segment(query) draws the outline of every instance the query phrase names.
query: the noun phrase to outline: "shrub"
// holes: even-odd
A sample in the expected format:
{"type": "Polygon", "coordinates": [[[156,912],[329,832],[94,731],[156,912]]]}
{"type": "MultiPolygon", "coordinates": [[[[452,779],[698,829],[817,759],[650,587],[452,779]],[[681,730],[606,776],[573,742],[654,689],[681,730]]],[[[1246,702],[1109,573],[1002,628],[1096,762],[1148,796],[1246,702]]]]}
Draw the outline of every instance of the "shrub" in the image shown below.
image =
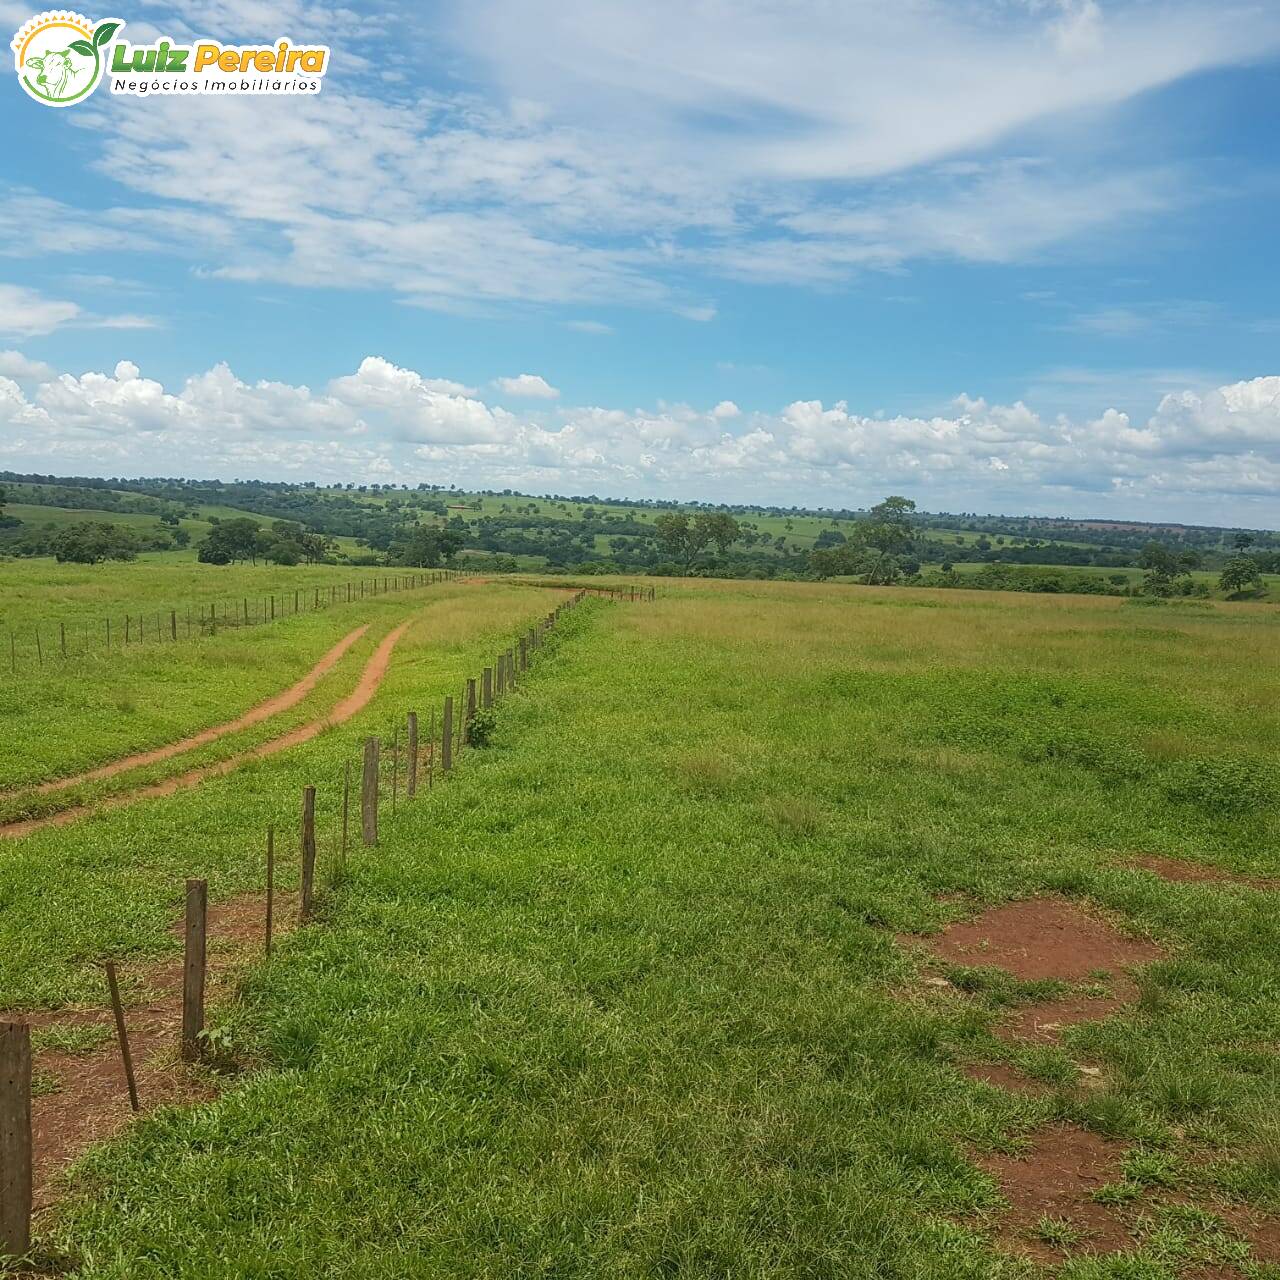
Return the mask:
{"type": "Polygon", "coordinates": [[[476,747],[484,747],[490,744],[497,725],[495,712],[489,708],[479,708],[467,723],[466,732],[466,740],[469,746],[476,747]]]}

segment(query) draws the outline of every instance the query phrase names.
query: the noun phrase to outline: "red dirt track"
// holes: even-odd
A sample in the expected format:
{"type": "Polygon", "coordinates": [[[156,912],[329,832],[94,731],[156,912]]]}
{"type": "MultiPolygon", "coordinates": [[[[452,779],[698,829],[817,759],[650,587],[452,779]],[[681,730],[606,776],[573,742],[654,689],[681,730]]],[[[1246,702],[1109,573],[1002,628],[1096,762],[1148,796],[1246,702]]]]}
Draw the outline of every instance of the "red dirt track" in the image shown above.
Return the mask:
{"type": "Polygon", "coordinates": [[[286,690],[259,704],[232,721],[206,729],[194,735],[158,748],[119,759],[77,775],[44,782],[32,789],[38,794],[48,794],[80,784],[111,777],[130,770],[166,760],[257,724],[297,705],[368,630],[367,624],[353,630],[324,655],[321,659],[302,679],[286,690]]]}
{"type": "Polygon", "coordinates": [[[120,806],[139,799],[166,796],[211,778],[227,775],[249,759],[268,757],[311,740],[329,726],[343,723],[364,708],[375,694],[386,674],[395,646],[412,621],[407,619],[384,637],[367,663],[354,689],[327,714],[248,750],[212,764],[196,768],[94,803],[74,806],[49,815],[0,825],[0,837],[19,838],[46,827],[67,824],[96,811],[120,806]]]}

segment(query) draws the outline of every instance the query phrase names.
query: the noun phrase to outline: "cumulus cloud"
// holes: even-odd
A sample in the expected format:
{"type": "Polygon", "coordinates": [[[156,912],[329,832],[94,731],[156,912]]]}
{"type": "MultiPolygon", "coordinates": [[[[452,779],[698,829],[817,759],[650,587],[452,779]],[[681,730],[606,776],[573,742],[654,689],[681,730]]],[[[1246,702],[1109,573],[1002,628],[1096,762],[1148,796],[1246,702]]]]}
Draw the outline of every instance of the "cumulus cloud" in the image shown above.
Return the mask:
{"type": "Polygon", "coordinates": [[[509,395],[520,397],[538,399],[554,399],[559,397],[560,392],[539,375],[523,373],[513,377],[503,375],[495,379],[495,385],[502,391],[509,395]]]}
{"type": "MultiPolygon", "coordinates": [[[[1166,394],[1144,419],[1111,408],[1091,416],[1045,415],[1021,400],[1006,405],[964,394],[938,415],[868,416],[843,401],[796,400],[771,412],[744,412],[727,400],[706,408],[672,403],[649,409],[546,404],[517,414],[492,404],[460,382],[421,373],[373,355],[320,389],[269,380],[247,383],[222,363],[169,389],[125,359],[108,371],[42,377],[26,392],[13,377],[0,372],[0,453],[11,468],[97,473],[182,471],[194,475],[259,475],[339,481],[388,480],[622,495],[856,506],[893,491],[908,492],[927,507],[1206,519],[1224,523],[1278,523],[1280,510],[1280,376],[1266,376],[1217,387],[1166,394]]],[[[20,360],[0,365],[31,380],[32,366],[20,360]]]]}

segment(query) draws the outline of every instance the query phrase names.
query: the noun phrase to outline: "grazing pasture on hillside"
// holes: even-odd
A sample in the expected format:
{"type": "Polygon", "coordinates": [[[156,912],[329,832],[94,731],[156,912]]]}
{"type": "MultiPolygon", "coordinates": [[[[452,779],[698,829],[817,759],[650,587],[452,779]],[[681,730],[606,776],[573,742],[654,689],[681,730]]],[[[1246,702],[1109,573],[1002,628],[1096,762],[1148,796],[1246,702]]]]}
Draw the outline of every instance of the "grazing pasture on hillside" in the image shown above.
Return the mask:
{"type": "MultiPolygon", "coordinates": [[[[140,799],[0,844],[0,1005],[37,1010],[102,999],[94,960],[109,953],[137,966],[170,954],[183,875],[207,875],[215,903],[261,892],[263,830],[293,831],[300,787],[316,783],[325,878],[318,919],[248,967],[212,1012],[214,1042],[240,1075],[200,1074],[205,1102],[157,1111],[87,1156],[38,1224],[41,1247],[83,1277],[362,1276],[1024,1277],[1046,1266],[1071,1279],[1274,1274],[1280,1194],[1277,772],[1280,614],[1267,607],[704,580],[663,582],[650,605],[586,599],[565,618],[447,779],[400,806],[374,846],[333,864],[340,770],[371,731],[387,742],[409,709],[425,715],[563,595],[500,583],[455,585],[378,605],[363,654],[401,609],[411,622],[367,708],[303,745],[167,796],[140,799]]],[[[290,715],[330,705],[363,660],[354,648],[290,715]]],[[[306,632],[312,658],[333,637],[306,632]]],[[[297,849],[283,839],[287,885],[297,849]]]]}

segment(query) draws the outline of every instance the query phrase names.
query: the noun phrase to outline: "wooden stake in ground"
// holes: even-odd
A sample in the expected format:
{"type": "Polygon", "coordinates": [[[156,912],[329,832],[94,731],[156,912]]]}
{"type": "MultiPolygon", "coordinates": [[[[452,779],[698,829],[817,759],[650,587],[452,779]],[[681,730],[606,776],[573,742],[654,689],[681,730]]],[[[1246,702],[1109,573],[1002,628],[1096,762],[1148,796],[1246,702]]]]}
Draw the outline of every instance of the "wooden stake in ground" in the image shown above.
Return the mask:
{"type": "Polygon", "coordinates": [[[119,991],[115,965],[113,961],[105,961],[105,969],[109,992],[130,1101],[131,1109],[136,1113],[140,1111],[138,1095],[121,999],[119,991]]]}
{"type": "Polygon", "coordinates": [[[428,791],[432,790],[433,786],[435,754],[436,728],[436,715],[433,707],[431,715],[428,762],[428,791]]]}
{"type": "Polygon", "coordinates": [[[182,1056],[185,1061],[192,1062],[199,1060],[201,1048],[199,1037],[204,1025],[204,1002],[206,961],[207,881],[191,878],[186,884],[185,948],[183,981],[182,1056]]]}
{"type": "Polygon", "coordinates": [[[341,864],[345,869],[347,857],[349,838],[350,790],[351,768],[349,760],[344,763],[343,798],[342,803],[340,852],[341,864]]]}
{"type": "Polygon", "coordinates": [[[31,1103],[32,1066],[29,1025],[22,1022],[0,1022],[0,1254],[21,1257],[29,1252],[33,1178],[31,1103]]]}
{"type": "Polygon", "coordinates": [[[418,761],[418,721],[416,712],[410,711],[407,716],[407,786],[406,790],[407,798],[415,798],[417,787],[418,761]]]}
{"type": "Polygon", "coordinates": [[[265,955],[270,956],[272,948],[274,905],[274,824],[268,826],[267,839],[266,864],[266,903],[265,926],[265,955]]]}
{"type": "Polygon", "coordinates": [[[380,745],[377,737],[371,737],[366,740],[364,754],[361,805],[363,843],[367,846],[376,845],[378,838],[378,794],[380,745]]]}
{"type": "Polygon", "coordinates": [[[393,733],[393,740],[391,748],[392,766],[392,784],[391,811],[393,818],[396,812],[397,802],[399,764],[399,725],[397,724],[393,733]]]}
{"type": "Polygon", "coordinates": [[[466,707],[465,714],[467,723],[474,719],[477,708],[477,691],[475,678],[468,678],[466,684],[466,707]]]}
{"type": "Polygon", "coordinates": [[[481,703],[484,708],[490,708],[493,704],[493,669],[487,666],[482,672],[481,683],[481,703]]]}
{"type": "Polygon", "coordinates": [[[441,743],[442,747],[441,766],[443,772],[447,773],[452,766],[453,728],[453,696],[445,696],[443,707],[443,723],[441,743]]]}
{"type": "Polygon", "coordinates": [[[305,786],[303,790],[301,826],[301,886],[299,920],[304,923],[311,919],[313,909],[314,875],[316,852],[315,823],[315,799],[316,791],[314,786],[305,786]]]}

